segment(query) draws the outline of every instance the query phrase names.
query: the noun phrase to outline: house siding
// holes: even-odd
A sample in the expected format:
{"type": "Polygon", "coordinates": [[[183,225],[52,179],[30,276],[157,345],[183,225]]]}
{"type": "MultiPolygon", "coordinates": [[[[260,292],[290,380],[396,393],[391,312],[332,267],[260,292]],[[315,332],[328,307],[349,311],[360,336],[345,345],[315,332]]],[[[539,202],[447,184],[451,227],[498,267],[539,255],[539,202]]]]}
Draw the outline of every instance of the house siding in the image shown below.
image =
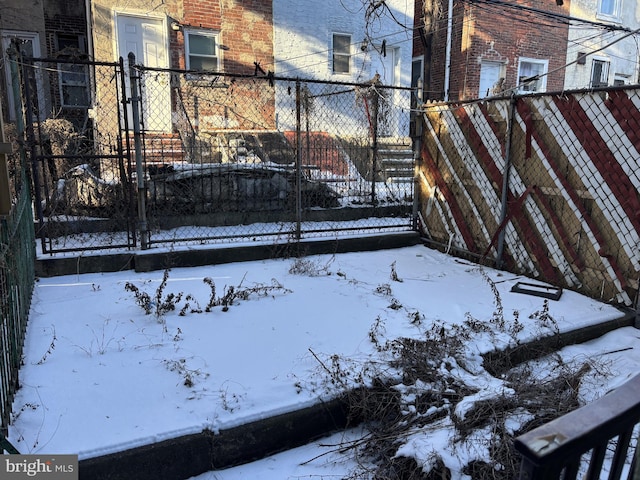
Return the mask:
{"type": "MultiPolygon", "coordinates": [[[[364,11],[358,8],[349,9],[344,2],[337,0],[329,0],[325,2],[301,2],[294,0],[274,1],[274,32],[275,72],[281,75],[327,80],[362,81],[370,80],[374,74],[371,69],[371,57],[377,53],[368,45],[362,51],[363,41],[367,35],[364,11]],[[350,34],[352,39],[351,51],[352,55],[351,72],[347,74],[332,74],[332,37],[333,33],[350,34]]],[[[369,26],[370,37],[374,40],[386,39],[386,46],[398,47],[400,72],[396,85],[409,85],[411,60],[413,53],[413,36],[411,30],[405,30],[386,16],[379,21],[371,22],[369,26]]],[[[414,3],[394,0],[385,2],[402,25],[413,25],[414,3]]]]}
{"type": "MultiPolygon", "coordinates": [[[[394,86],[410,86],[413,45],[413,32],[400,26],[413,24],[414,1],[389,0],[385,3],[399,23],[395,23],[388,14],[367,24],[364,10],[355,5],[351,8],[349,3],[338,0],[328,0],[324,2],[302,2],[295,0],[280,0],[274,2],[274,65],[269,68],[279,76],[337,82],[365,82],[371,80],[386,58],[381,53],[381,41],[385,40],[387,55],[393,48],[396,60],[394,86]],[[334,73],[332,66],[332,46],[333,34],[346,34],[351,36],[351,50],[349,73],[334,73]]],[[[276,85],[276,104],[281,106],[291,104],[291,94],[290,85],[276,85]]],[[[335,132],[347,127],[328,121],[317,125],[318,129],[328,132],[335,132]]],[[[343,105],[331,106],[341,112],[354,109],[353,101],[345,101],[343,105]]],[[[279,126],[286,129],[292,129],[293,125],[284,123],[279,126]]]]}
{"type": "MultiPolygon", "coordinates": [[[[610,62],[608,84],[612,85],[616,77],[624,80],[626,84],[638,83],[639,77],[638,65],[639,55],[637,48],[637,39],[635,35],[618,41],[615,40],[625,35],[624,31],[607,34],[603,28],[594,26],[592,30],[583,26],[569,28],[569,40],[566,59],[568,65],[565,78],[565,88],[572,89],[589,88],[591,81],[591,68],[593,59],[598,59],[610,62]],[[579,54],[597,51],[595,54],[588,55],[584,64],[576,63],[579,54]],[[614,45],[606,46],[615,41],[614,45]]],[[[640,19],[636,16],[637,2],[625,1],[620,1],[620,16],[616,21],[597,16],[598,0],[571,0],[571,15],[620,28],[625,28],[629,30],[637,30],[640,26],[640,19]]]]}

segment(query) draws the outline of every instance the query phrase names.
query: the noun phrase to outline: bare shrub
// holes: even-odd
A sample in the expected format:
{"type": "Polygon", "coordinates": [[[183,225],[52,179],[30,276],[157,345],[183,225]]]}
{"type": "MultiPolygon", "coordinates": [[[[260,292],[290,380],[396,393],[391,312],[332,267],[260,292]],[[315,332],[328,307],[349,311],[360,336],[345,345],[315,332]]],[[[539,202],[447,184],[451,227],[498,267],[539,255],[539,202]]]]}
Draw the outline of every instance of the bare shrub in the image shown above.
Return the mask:
{"type": "MultiPolygon", "coordinates": [[[[159,321],[164,322],[164,315],[169,312],[177,310],[184,298],[184,303],[179,310],[179,315],[184,316],[190,313],[202,313],[203,311],[196,297],[191,294],[185,295],[181,292],[164,294],[168,282],[170,269],[166,268],[162,280],[156,289],[153,297],[128,281],[125,285],[125,290],[133,293],[137,305],[142,308],[147,315],[154,314],[159,321]]],[[[202,281],[210,287],[209,300],[203,312],[211,312],[214,307],[221,306],[223,311],[227,311],[229,307],[241,300],[248,300],[250,296],[255,295],[263,297],[277,292],[288,293],[292,292],[273,278],[270,284],[256,284],[252,286],[243,286],[245,276],[237,286],[225,286],[221,296],[217,295],[217,289],[214,281],[207,276],[202,281]]]]}
{"type": "MultiPolygon", "coordinates": [[[[559,355],[548,357],[548,368],[538,369],[526,362],[496,376],[490,375],[491,367],[483,364],[483,358],[473,351],[471,339],[480,334],[494,338],[499,334],[505,334],[515,339],[523,327],[516,311],[512,320],[506,319],[498,290],[487,275],[482,275],[491,288],[496,308],[491,317],[483,321],[468,314],[461,325],[434,324],[424,331],[421,338],[400,338],[385,340],[384,321],[376,317],[369,332],[369,339],[379,353],[376,359],[359,363],[335,355],[329,356],[330,361],[323,361],[315,354],[322,367],[325,391],[333,391],[347,402],[353,421],[364,421],[367,433],[361,440],[348,445],[361,468],[349,478],[386,479],[435,479],[450,478],[449,466],[436,450],[417,452],[419,459],[399,453],[408,438],[414,435],[428,435],[430,430],[447,425],[448,450],[466,450],[468,460],[461,471],[475,480],[504,480],[517,478],[521,459],[513,447],[513,440],[519,434],[575,409],[581,405],[580,386],[586,374],[599,372],[592,359],[587,363],[564,363],[559,355]],[[488,392],[478,386],[484,382],[495,384],[488,392]]],[[[554,323],[546,301],[540,310],[533,315],[543,326],[553,328],[554,323]]],[[[491,359],[503,365],[507,362],[494,352],[491,359]]],[[[412,312],[410,318],[421,318],[420,312],[412,312]]]]}

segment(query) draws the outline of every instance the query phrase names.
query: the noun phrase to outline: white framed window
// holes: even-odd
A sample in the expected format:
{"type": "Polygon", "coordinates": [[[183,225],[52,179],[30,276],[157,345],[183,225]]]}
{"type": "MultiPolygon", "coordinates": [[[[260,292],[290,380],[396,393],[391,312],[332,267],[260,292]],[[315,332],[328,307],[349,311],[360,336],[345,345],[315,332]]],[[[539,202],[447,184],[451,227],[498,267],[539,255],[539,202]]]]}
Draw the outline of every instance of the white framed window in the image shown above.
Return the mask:
{"type": "Polygon", "coordinates": [[[219,48],[219,37],[218,33],[206,31],[192,30],[185,29],[185,48],[186,52],[185,57],[187,70],[208,71],[218,72],[220,67],[219,48]]]}
{"type": "Polygon", "coordinates": [[[609,19],[618,19],[620,15],[620,6],[621,0],[598,0],[598,5],[597,16],[602,18],[609,19]]]}
{"type": "MultiPolygon", "coordinates": [[[[7,106],[10,121],[16,121],[16,114],[15,110],[16,102],[13,93],[11,73],[7,51],[10,47],[13,40],[16,39],[19,43],[20,52],[24,56],[38,58],[41,54],[39,37],[38,33],[32,32],[3,30],[2,33],[2,46],[4,54],[5,64],[4,66],[7,89],[7,106]]],[[[44,118],[46,109],[45,104],[43,82],[42,74],[41,70],[36,70],[36,83],[35,87],[37,94],[40,118],[44,118]]]]}
{"type": "Polygon", "coordinates": [[[600,59],[593,59],[592,62],[591,74],[590,87],[604,87],[608,86],[609,66],[610,64],[608,60],[600,59]]]}
{"type": "Polygon", "coordinates": [[[347,74],[351,72],[351,35],[347,34],[334,33],[332,37],[332,72],[336,74],[347,74]]]}
{"type": "Polygon", "coordinates": [[[421,102],[424,97],[424,56],[413,57],[412,63],[411,76],[411,88],[414,90],[416,97],[414,100],[416,102],[421,102]]]}
{"type": "MultiPolygon", "coordinates": [[[[69,63],[58,63],[58,71],[59,89],[61,105],[68,108],[86,108],[90,106],[89,73],[88,65],[69,63]]],[[[86,55],[85,40],[84,36],[61,34],[56,35],[57,57],[69,60],[87,60],[86,55]]]]}
{"type": "Polygon", "coordinates": [[[548,60],[525,58],[520,58],[518,64],[518,93],[533,93],[546,91],[546,75],[548,71],[548,60]]]}
{"type": "Polygon", "coordinates": [[[628,75],[618,74],[616,73],[614,76],[613,86],[622,86],[626,85],[630,83],[629,79],[630,80],[628,75]]]}
{"type": "Polygon", "coordinates": [[[480,72],[478,98],[484,98],[500,94],[504,91],[505,71],[505,65],[503,62],[489,61],[481,61],[480,72]]]}

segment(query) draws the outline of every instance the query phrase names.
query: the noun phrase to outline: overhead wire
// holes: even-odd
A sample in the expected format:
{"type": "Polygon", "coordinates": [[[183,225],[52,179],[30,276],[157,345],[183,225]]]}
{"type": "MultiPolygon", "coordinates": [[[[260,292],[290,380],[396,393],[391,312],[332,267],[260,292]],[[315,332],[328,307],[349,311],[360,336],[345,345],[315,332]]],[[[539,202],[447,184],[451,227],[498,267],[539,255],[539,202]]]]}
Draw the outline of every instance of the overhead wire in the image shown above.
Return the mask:
{"type": "MultiPolygon", "coordinates": [[[[507,10],[506,12],[503,4],[491,0],[487,3],[476,0],[470,0],[469,3],[489,14],[500,14],[503,16],[515,21],[526,21],[535,25],[548,27],[567,28],[563,25],[569,25],[576,29],[581,27],[588,30],[588,33],[583,37],[568,39],[569,43],[574,45],[583,46],[590,49],[594,48],[594,44],[610,41],[606,37],[615,35],[619,31],[627,31],[627,29],[613,28],[612,30],[608,24],[594,24],[594,22],[585,23],[580,19],[575,22],[581,22],[577,25],[573,25],[566,18],[575,18],[562,15],[555,15],[551,18],[558,18],[557,22],[535,22],[532,17],[534,14],[529,10],[524,10],[517,5],[511,5],[515,11],[507,10]],[[600,42],[596,42],[599,38],[600,42]]],[[[563,41],[567,38],[563,35],[557,35],[558,40],[563,41]]],[[[615,58],[624,58],[626,57],[616,55],[610,52],[610,55],[615,58]]],[[[554,35],[552,31],[548,35],[554,35]]]]}
{"type": "Polygon", "coordinates": [[[516,3],[504,1],[505,0],[461,0],[465,2],[476,5],[481,4],[494,5],[508,8],[514,10],[533,13],[558,20],[559,21],[574,22],[596,26],[598,26],[608,30],[629,32],[633,30],[628,27],[609,23],[590,20],[585,18],[575,17],[561,13],[553,12],[548,10],[544,10],[516,3]]]}

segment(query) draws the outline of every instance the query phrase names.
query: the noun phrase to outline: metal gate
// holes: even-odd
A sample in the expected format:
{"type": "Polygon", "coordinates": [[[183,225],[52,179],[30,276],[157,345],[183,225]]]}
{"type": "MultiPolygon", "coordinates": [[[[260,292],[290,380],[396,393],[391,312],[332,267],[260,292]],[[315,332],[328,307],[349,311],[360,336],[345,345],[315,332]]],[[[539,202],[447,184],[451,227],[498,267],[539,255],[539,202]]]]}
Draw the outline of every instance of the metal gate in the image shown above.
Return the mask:
{"type": "Polygon", "coordinates": [[[43,254],[112,249],[151,248],[155,245],[246,241],[297,242],[302,238],[412,230],[414,222],[414,156],[409,131],[411,89],[371,84],[356,84],[257,76],[219,74],[194,76],[192,72],[146,68],[131,58],[114,63],[92,62],[78,58],[13,60],[14,88],[24,107],[15,128],[32,168],[37,237],[43,254]],[[159,96],[158,89],[168,90],[159,96]]]}
{"type": "Polygon", "coordinates": [[[17,43],[10,50],[11,77],[16,108],[11,118],[22,157],[30,163],[33,190],[36,238],[43,253],[116,248],[136,247],[134,180],[128,120],[125,110],[126,105],[125,72],[123,63],[91,62],[78,58],[39,59],[21,57],[17,43]]]}
{"type": "Polygon", "coordinates": [[[414,154],[409,133],[411,89],[369,84],[294,79],[270,75],[196,74],[192,72],[135,66],[141,94],[142,131],[147,191],[147,219],[150,245],[161,243],[227,241],[297,242],[302,238],[411,230],[413,217],[414,154]],[[171,88],[173,132],[155,131],[148,126],[159,124],[157,116],[167,114],[161,96],[150,96],[145,87],[152,79],[155,89],[160,81],[171,88]]]}

